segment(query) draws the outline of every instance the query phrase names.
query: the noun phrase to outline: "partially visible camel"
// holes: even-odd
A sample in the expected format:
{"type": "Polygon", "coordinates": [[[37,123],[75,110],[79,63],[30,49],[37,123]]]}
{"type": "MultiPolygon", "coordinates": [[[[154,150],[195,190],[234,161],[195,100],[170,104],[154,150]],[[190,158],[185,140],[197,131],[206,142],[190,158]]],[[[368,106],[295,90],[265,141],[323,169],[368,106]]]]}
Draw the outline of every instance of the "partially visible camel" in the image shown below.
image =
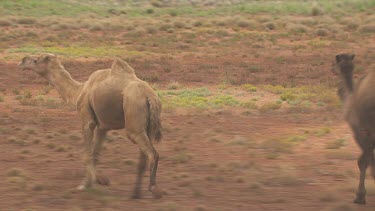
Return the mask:
{"type": "Polygon", "coordinates": [[[356,81],[353,80],[353,73],[354,67],[353,60],[355,56],[354,54],[340,54],[336,56],[333,71],[335,74],[340,76],[340,80],[338,92],[339,95],[344,104],[344,115],[346,120],[349,124],[354,134],[355,139],[362,151],[362,153],[358,160],[358,164],[360,172],[360,176],[358,190],[354,202],[360,204],[366,204],[365,197],[366,194],[365,185],[366,168],[371,164],[372,174],[375,180],[375,164],[374,159],[375,135],[375,72],[373,71],[368,72],[368,74],[356,81]]]}
{"type": "Polygon", "coordinates": [[[86,147],[85,151],[86,155],[85,161],[86,169],[86,175],[84,181],[78,188],[80,190],[91,187],[96,180],[100,184],[105,182],[100,179],[96,174],[95,166],[97,163],[102,143],[107,131],[121,129],[125,128],[128,138],[140,148],[140,159],[138,169],[138,173],[133,198],[140,198],[140,193],[141,183],[147,160],[150,168],[150,178],[149,189],[155,198],[162,198],[162,191],[156,185],[156,175],[159,156],[151,141],[161,141],[161,123],[160,119],[161,107],[161,103],[157,95],[151,87],[145,82],[136,77],[134,70],[127,63],[120,59],[116,59],[113,63],[110,69],[99,70],[93,73],[86,82],[82,83],[75,81],[65,69],[56,56],[52,54],[44,54],[38,57],[25,57],[19,65],[22,70],[32,70],[48,80],[55,88],[59,93],[64,101],[68,104],[76,107],[82,121],[82,131],[86,147]]]}

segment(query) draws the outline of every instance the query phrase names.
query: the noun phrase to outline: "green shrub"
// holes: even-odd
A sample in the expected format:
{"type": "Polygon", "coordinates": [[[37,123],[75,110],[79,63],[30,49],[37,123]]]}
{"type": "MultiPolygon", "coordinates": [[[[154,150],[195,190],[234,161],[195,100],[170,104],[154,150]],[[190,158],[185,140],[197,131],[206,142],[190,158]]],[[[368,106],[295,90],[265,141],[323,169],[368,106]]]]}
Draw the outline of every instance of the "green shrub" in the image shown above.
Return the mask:
{"type": "Polygon", "coordinates": [[[149,14],[153,14],[154,13],[154,9],[150,8],[146,10],[146,13],[149,14]]]}
{"type": "Polygon", "coordinates": [[[257,87],[253,86],[255,85],[249,84],[243,84],[241,87],[243,90],[251,92],[256,92],[257,91],[257,87]]]}
{"type": "Polygon", "coordinates": [[[266,112],[267,111],[280,109],[281,108],[281,104],[280,104],[276,102],[269,102],[264,104],[260,107],[260,111],[266,112]]]}
{"type": "Polygon", "coordinates": [[[242,102],[241,105],[242,107],[250,109],[257,109],[258,107],[254,101],[245,101],[247,102],[242,102]]]}

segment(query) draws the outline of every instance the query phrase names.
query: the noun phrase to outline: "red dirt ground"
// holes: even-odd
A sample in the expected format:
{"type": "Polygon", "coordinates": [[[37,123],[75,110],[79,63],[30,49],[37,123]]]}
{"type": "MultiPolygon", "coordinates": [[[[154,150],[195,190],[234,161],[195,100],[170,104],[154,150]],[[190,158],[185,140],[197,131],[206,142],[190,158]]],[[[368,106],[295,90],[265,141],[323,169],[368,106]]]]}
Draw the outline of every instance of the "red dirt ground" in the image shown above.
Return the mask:
{"type": "MultiPolygon", "coordinates": [[[[16,87],[36,93],[46,83],[31,73],[17,71],[15,62],[0,64],[0,76],[1,88],[6,88],[4,102],[0,102],[0,165],[2,170],[0,178],[0,210],[334,210],[375,210],[375,189],[372,178],[367,178],[368,189],[367,205],[361,206],[350,203],[354,198],[358,176],[356,161],[359,151],[346,124],[338,111],[330,113],[294,114],[275,113],[271,114],[245,114],[238,108],[203,111],[177,109],[163,114],[164,136],[162,143],[155,145],[161,156],[158,172],[158,185],[165,190],[165,196],[159,200],[152,199],[151,195],[147,190],[147,175],[143,185],[143,200],[130,200],[136,176],[136,167],[138,155],[138,148],[125,138],[124,131],[112,132],[104,148],[98,168],[100,174],[107,175],[111,182],[109,187],[97,186],[90,191],[78,192],[72,191],[80,182],[83,177],[83,168],[81,157],[83,142],[80,137],[80,119],[74,110],[65,108],[52,109],[20,105],[11,90],[16,87]],[[267,146],[264,146],[264,141],[298,134],[308,138],[292,147],[292,151],[275,157],[267,146]],[[326,143],[341,138],[347,139],[347,145],[337,150],[326,149],[326,143]],[[315,132],[329,126],[330,132],[320,135],[315,132]],[[14,168],[18,169],[21,173],[14,173],[14,168]]],[[[207,87],[223,78],[221,70],[211,70],[209,79],[198,72],[184,75],[178,73],[164,74],[160,76],[160,85],[174,79],[188,86],[196,86],[204,83],[207,87]]],[[[68,61],[64,63],[73,76],[79,80],[85,80],[92,71],[109,66],[110,60],[96,62],[68,61]]],[[[133,62],[140,76],[149,74],[133,62]]],[[[184,64],[200,63],[201,61],[184,61],[184,64]]],[[[318,84],[319,78],[327,80],[326,76],[316,76],[318,84]]],[[[58,96],[53,90],[49,95],[58,96]]],[[[316,57],[307,55],[306,60],[316,57]]],[[[240,75],[239,71],[232,74],[240,75]]]]}

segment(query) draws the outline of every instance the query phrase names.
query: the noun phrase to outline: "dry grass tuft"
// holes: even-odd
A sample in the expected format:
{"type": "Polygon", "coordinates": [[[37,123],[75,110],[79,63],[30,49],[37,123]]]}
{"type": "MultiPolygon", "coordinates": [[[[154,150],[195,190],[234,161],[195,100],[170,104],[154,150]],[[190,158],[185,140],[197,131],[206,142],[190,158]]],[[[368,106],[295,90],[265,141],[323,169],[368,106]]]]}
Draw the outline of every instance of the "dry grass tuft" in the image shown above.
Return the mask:
{"type": "Polygon", "coordinates": [[[170,90],[176,90],[182,88],[182,87],[183,86],[176,81],[172,81],[174,82],[170,82],[167,86],[167,89],[170,90]]]}
{"type": "Polygon", "coordinates": [[[372,23],[364,25],[359,29],[361,31],[359,32],[366,33],[375,33],[375,23],[372,23]]]}
{"type": "Polygon", "coordinates": [[[22,169],[16,168],[12,168],[8,170],[6,174],[9,177],[24,177],[26,175],[24,171],[22,169]]]}
{"type": "Polygon", "coordinates": [[[26,24],[24,25],[28,24],[27,25],[31,24],[35,24],[37,22],[36,19],[32,18],[28,18],[24,17],[26,18],[20,18],[15,21],[19,24],[26,24]]]}
{"type": "Polygon", "coordinates": [[[318,28],[315,32],[316,35],[319,36],[327,36],[329,33],[329,31],[325,29],[321,28],[319,30],[318,28]]]}
{"type": "Polygon", "coordinates": [[[287,25],[289,26],[287,27],[290,32],[295,34],[299,34],[306,33],[310,30],[307,27],[301,24],[289,24],[291,25],[287,25]]]}
{"type": "Polygon", "coordinates": [[[266,112],[274,110],[277,110],[281,108],[281,104],[277,102],[268,102],[264,104],[258,109],[262,112],[266,112]]]}
{"type": "Polygon", "coordinates": [[[338,149],[346,145],[347,145],[347,141],[344,139],[338,139],[327,143],[326,146],[327,149],[338,149]]]}
{"type": "Polygon", "coordinates": [[[1,19],[0,20],[0,26],[5,27],[13,25],[12,24],[9,20],[1,19]]]}

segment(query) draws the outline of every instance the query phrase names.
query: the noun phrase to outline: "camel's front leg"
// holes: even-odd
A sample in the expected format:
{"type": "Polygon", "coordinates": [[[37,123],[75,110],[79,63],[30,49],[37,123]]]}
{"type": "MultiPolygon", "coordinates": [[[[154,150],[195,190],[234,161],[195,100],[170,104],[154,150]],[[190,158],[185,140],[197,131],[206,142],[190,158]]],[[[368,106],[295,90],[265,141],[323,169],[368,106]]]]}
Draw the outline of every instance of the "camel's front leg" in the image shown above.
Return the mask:
{"type": "Polygon", "coordinates": [[[95,167],[98,161],[99,156],[102,143],[106,134],[106,131],[101,129],[92,121],[87,123],[83,123],[83,128],[82,128],[85,144],[84,160],[84,164],[86,169],[86,175],[84,180],[82,184],[77,188],[80,190],[91,187],[93,183],[98,180],[98,183],[102,184],[106,184],[108,183],[107,179],[103,177],[102,179],[97,178],[96,171],[95,167]]]}
{"type": "Polygon", "coordinates": [[[84,163],[86,170],[86,174],[84,180],[80,186],[78,186],[78,189],[81,190],[91,187],[93,182],[96,178],[94,166],[92,161],[93,143],[94,129],[95,131],[96,126],[95,122],[89,120],[82,123],[82,130],[84,141],[84,163]]]}

